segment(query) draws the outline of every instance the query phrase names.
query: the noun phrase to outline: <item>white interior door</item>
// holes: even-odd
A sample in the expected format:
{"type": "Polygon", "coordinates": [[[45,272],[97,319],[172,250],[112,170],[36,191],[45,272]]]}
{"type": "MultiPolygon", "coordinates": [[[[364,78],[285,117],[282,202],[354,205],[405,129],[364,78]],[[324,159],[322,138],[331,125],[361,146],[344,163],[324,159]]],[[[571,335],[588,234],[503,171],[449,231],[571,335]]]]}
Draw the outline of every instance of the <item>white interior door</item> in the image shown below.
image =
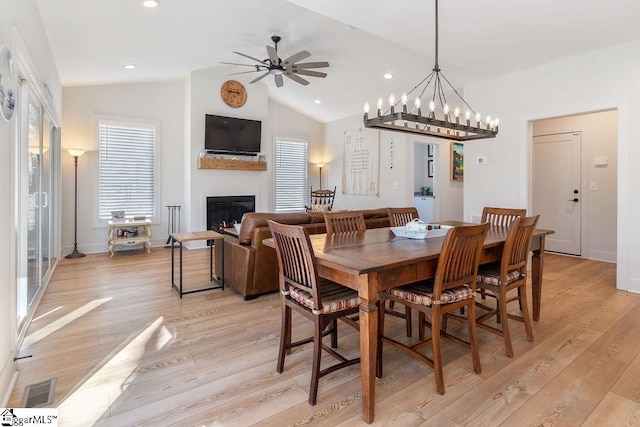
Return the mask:
{"type": "Polygon", "coordinates": [[[539,228],[554,230],[554,234],[547,236],[545,245],[546,250],[580,256],[581,252],[581,207],[582,203],[581,184],[581,132],[574,132],[550,135],[538,136],[533,137],[533,213],[541,215],[538,224],[539,228]]]}

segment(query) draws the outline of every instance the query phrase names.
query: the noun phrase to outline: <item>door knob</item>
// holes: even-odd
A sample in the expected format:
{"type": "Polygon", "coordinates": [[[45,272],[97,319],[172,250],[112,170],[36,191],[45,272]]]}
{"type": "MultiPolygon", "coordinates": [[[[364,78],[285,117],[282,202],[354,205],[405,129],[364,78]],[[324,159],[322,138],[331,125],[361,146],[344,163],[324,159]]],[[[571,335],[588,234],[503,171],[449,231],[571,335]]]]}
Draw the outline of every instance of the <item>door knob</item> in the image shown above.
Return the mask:
{"type": "Polygon", "coordinates": [[[578,194],[579,192],[580,191],[576,189],[574,190],[573,191],[574,194],[578,194]]]}
{"type": "Polygon", "coordinates": [[[572,198],[574,199],[569,199],[566,201],[579,202],[579,199],[577,198],[572,198]]]}

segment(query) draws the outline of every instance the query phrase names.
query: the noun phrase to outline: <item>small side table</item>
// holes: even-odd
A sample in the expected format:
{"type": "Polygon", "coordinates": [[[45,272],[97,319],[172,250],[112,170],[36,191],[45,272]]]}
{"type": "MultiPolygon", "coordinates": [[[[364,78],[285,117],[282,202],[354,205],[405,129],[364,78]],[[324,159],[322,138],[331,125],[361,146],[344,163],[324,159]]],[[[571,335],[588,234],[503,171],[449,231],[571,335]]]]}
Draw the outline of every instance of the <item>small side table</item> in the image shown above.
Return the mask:
{"type": "Polygon", "coordinates": [[[171,280],[172,288],[176,290],[182,299],[182,295],[193,293],[216,289],[220,289],[224,290],[224,235],[211,230],[197,232],[170,233],[172,253],[171,261],[172,259],[171,280]],[[208,240],[221,241],[220,247],[221,247],[222,266],[220,274],[220,281],[213,276],[213,243],[210,247],[210,280],[218,285],[200,289],[188,291],[183,291],[183,243],[190,241],[197,241],[200,240],[208,240]],[[174,255],[175,242],[179,242],[179,285],[175,284],[174,272],[175,268],[174,255]]]}
{"type": "Polygon", "coordinates": [[[150,219],[139,220],[129,219],[124,220],[109,220],[108,224],[110,228],[109,235],[109,242],[108,244],[111,258],[114,256],[114,251],[117,246],[129,246],[139,244],[143,244],[149,254],[151,251],[151,231],[150,226],[152,222],[150,219]]]}

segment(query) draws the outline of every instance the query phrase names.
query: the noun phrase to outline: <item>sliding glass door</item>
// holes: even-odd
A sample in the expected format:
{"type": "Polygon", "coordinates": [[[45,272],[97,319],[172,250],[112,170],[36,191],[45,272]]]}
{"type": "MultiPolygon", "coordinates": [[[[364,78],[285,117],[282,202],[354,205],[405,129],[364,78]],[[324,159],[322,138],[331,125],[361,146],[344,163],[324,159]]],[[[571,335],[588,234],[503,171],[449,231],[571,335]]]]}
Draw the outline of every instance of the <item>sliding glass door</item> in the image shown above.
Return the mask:
{"type": "Polygon", "coordinates": [[[17,262],[18,318],[19,323],[26,317],[45,281],[55,260],[53,242],[54,231],[53,227],[55,210],[51,208],[57,199],[52,191],[54,187],[53,160],[59,147],[59,136],[41,102],[31,93],[29,84],[23,81],[21,88],[21,99],[24,103],[18,113],[19,123],[18,142],[19,170],[18,183],[19,213],[18,217],[19,237],[17,262]]]}

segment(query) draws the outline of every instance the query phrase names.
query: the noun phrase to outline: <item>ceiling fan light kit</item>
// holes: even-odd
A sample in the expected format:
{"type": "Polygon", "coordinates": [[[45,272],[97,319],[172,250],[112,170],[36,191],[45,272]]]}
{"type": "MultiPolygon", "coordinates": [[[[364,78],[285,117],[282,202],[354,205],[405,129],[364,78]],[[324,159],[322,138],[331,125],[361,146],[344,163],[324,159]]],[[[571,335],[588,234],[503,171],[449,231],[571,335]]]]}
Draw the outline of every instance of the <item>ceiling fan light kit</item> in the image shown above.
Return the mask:
{"type": "Polygon", "coordinates": [[[489,138],[493,138],[498,134],[499,120],[487,116],[483,122],[481,115],[474,110],[445,77],[438,64],[438,0],[435,0],[435,64],[430,74],[421,81],[410,91],[403,94],[397,102],[393,94],[389,98],[389,108],[383,112],[383,103],[381,97],[377,103],[377,113],[375,117],[369,117],[369,103],[364,104],[364,127],[407,133],[424,135],[451,140],[463,141],[489,138]],[[442,84],[443,80],[457,97],[465,111],[464,118],[460,118],[461,110],[457,105],[451,113],[442,84]],[[430,88],[432,95],[427,116],[422,114],[421,101],[422,95],[430,88]],[[421,91],[415,98],[413,109],[407,106],[408,97],[413,91],[421,91]],[[436,102],[440,107],[441,114],[436,115],[436,102]],[[400,103],[399,111],[395,110],[400,103]]]}
{"type": "Polygon", "coordinates": [[[281,40],[281,36],[271,36],[274,46],[266,46],[268,58],[263,60],[258,59],[243,53],[234,51],[233,53],[242,56],[255,62],[255,64],[249,64],[222,62],[223,64],[254,67],[255,70],[233,73],[231,75],[261,72],[263,73],[249,83],[255,83],[269,75],[273,75],[277,87],[282,87],[284,83],[283,75],[298,83],[306,86],[310,83],[299,75],[324,78],[328,75],[326,73],[310,70],[314,68],[322,68],[329,67],[329,63],[325,61],[317,62],[299,63],[311,55],[308,51],[304,50],[297,53],[283,60],[278,56],[278,44],[281,40]]]}

